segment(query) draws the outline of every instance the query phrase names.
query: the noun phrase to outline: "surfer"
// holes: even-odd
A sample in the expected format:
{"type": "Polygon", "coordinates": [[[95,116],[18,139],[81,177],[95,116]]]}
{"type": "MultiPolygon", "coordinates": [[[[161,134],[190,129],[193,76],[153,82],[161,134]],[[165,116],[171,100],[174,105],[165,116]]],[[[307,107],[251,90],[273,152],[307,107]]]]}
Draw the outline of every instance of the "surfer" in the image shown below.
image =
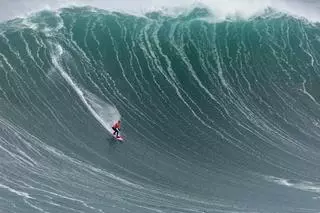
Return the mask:
{"type": "Polygon", "coordinates": [[[117,134],[116,135],[117,139],[119,137],[118,134],[119,136],[120,126],[120,120],[118,120],[112,127],[113,131],[114,129],[113,135],[117,134]]]}

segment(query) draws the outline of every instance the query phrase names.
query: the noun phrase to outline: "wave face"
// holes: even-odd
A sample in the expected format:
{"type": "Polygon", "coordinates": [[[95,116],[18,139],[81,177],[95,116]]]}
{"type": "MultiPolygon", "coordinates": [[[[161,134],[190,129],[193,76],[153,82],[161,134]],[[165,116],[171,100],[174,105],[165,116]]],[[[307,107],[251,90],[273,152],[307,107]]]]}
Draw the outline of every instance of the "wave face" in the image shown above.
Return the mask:
{"type": "Polygon", "coordinates": [[[318,25],[271,11],[262,16],[246,20],[228,20],[216,23],[210,22],[212,15],[206,8],[196,8],[190,12],[174,17],[166,16],[159,12],[153,12],[141,17],[89,8],[65,8],[58,12],[44,11],[24,19],[16,19],[1,24],[0,47],[0,129],[1,153],[0,212],[283,212],[320,212],[320,184],[320,95],[319,91],[320,75],[320,31],[318,25]],[[124,143],[112,140],[110,127],[113,122],[121,117],[124,143]]]}

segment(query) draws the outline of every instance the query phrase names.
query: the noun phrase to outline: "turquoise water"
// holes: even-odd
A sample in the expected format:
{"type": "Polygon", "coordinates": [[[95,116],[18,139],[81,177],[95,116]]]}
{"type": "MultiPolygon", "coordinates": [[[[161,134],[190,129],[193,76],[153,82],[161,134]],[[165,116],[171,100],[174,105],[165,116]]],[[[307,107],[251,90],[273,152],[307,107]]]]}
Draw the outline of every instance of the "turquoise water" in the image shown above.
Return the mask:
{"type": "Polygon", "coordinates": [[[140,17],[117,12],[113,12],[92,8],[65,8],[56,12],[44,11],[25,18],[3,22],[0,27],[0,159],[0,212],[273,212],[319,212],[320,186],[320,140],[319,92],[320,72],[320,30],[319,25],[270,10],[263,15],[246,20],[233,19],[217,22],[212,21],[213,14],[205,8],[197,8],[172,18],[156,11],[140,17]],[[113,140],[110,127],[114,121],[121,118],[124,143],[113,140]]]}

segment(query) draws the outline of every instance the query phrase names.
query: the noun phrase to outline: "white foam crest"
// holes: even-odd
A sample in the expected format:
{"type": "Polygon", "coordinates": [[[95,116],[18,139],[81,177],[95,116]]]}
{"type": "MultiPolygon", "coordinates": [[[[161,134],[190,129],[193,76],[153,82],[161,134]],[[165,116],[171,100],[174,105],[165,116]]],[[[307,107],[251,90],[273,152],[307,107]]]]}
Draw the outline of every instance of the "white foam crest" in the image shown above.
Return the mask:
{"type": "Polygon", "coordinates": [[[42,10],[57,10],[62,7],[79,6],[89,6],[114,11],[130,13],[138,15],[142,15],[147,12],[160,11],[169,15],[176,15],[187,12],[198,6],[205,7],[212,11],[216,20],[223,20],[232,17],[247,19],[253,16],[256,16],[262,13],[267,9],[271,8],[277,11],[287,13],[294,16],[301,17],[313,22],[320,22],[319,4],[317,1],[307,0],[303,1],[293,0],[222,0],[153,0],[154,1],[146,0],[59,0],[55,1],[49,0],[30,0],[27,4],[21,3],[21,0],[15,1],[7,0],[3,0],[6,7],[0,10],[0,20],[7,20],[16,17],[26,16],[34,12],[42,10]]]}

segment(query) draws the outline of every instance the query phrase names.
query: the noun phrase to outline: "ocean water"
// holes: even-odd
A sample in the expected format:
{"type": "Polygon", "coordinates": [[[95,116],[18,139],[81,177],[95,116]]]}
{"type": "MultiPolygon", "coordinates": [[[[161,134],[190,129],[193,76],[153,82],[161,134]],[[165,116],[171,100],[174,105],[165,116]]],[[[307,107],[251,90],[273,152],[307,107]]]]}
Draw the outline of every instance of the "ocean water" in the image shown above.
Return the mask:
{"type": "Polygon", "coordinates": [[[205,4],[146,10],[140,14],[100,7],[96,5],[48,8],[20,17],[1,18],[0,31],[0,212],[69,212],[179,212],[246,213],[250,212],[273,213],[315,213],[320,211],[320,28],[315,10],[305,10],[312,2],[301,3],[295,10],[284,4],[276,8],[254,1],[252,10],[245,14],[249,2],[234,1],[224,13],[205,4]],[[124,143],[112,139],[111,126],[119,118],[122,122],[121,133],[125,139],[124,143]]]}

